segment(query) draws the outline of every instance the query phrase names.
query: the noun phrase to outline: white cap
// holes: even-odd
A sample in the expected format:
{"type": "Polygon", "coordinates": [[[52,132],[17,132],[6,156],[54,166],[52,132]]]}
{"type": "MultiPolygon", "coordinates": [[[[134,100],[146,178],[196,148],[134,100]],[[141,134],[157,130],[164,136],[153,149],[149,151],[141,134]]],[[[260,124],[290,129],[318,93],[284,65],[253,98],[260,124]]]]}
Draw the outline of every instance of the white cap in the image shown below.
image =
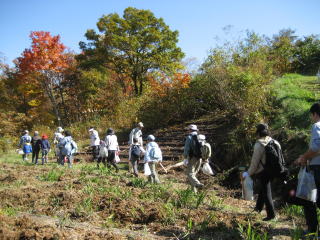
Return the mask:
{"type": "Polygon", "coordinates": [[[94,131],[94,128],[91,128],[87,131],[91,132],[94,131]]]}
{"type": "Polygon", "coordinates": [[[198,131],[198,129],[196,125],[192,124],[188,126],[188,129],[194,131],[198,131]]]}
{"type": "Polygon", "coordinates": [[[205,135],[199,134],[198,137],[199,142],[200,141],[204,141],[206,139],[205,135]]]}
{"type": "Polygon", "coordinates": [[[60,133],[64,131],[62,127],[58,127],[57,130],[59,133],[60,133]]]}
{"type": "Polygon", "coordinates": [[[152,135],[148,135],[147,140],[154,141],[155,139],[156,138],[152,135]]]}
{"type": "Polygon", "coordinates": [[[143,123],[141,122],[140,122],[136,125],[139,127],[144,127],[143,123]]]}

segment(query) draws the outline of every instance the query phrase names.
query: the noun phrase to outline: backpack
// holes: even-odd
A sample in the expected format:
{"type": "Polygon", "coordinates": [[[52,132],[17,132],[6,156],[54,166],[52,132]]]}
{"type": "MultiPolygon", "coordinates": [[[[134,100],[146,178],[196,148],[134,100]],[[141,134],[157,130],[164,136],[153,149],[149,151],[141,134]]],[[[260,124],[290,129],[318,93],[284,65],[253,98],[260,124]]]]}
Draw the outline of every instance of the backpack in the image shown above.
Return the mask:
{"type": "Polygon", "coordinates": [[[161,149],[157,146],[155,146],[151,148],[150,153],[150,158],[153,160],[160,160],[161,162],[162,158],[162,154],[161,149]]]}
{"type": "Polygon", "coordinates": [[[73,154],[74,150],[77,149],[77,145],[76,144],[72,139],[68,138],[64,138],[61,142],[62,147],[61,152],[62,155],[69,155],[73,154]]]}
{"type": "Polygon", "coordinates": [[[209,143],[205,143],[205,144],[201,146],[201,156],[203,160],[206,160],[210,158],[211,156],[211,147],[209,143]]]}
{"type": "Polygon", "coordinates": [[[191,143],[190,147],[189,156],[192,157],[200,158],[202,157],[201,150],[201,145],[199,141],[198,140],[198,136],[196,135],[192,135],[191,138],[191,143]]]}
{"type": "Polygon", "coordinates": [[[280,177],[287,172],[287,170],[285,166],[285,163],[282,152],[280,148],[275,142],[273,139],[265,146],[266,161],[265,165],[263,165],[264,168],[269,175],[275,177],[280,177]]]}
{"type": "Polygon", "coordinates": [[[131,152],[131,156],[136,157],[134,158],[139,158],[141,153],[140,146],[138,145],[132,145],[131,152]]]}

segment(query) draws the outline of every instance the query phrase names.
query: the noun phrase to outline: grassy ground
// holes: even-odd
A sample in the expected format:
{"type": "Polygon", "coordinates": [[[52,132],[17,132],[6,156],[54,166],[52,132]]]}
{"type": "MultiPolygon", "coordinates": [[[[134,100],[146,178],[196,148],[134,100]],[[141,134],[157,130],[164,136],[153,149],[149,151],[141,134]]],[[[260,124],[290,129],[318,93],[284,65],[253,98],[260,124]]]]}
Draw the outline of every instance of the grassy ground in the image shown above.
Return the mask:
{"type": "Polygon", "coordinates": [[[288,74],[283,77],[276,80],[273,84],[272,88],[274,92],[274,95],[279,106],[279,111],[274,120],[273,126],[277,129],[284,127],[289,130],[296,131],[300,131],[309,130],[308,127],[310,126],[309,115],[309,111],[310,107],[314,102],[319,101],[320,97],[320,83],[318,82],[316,77],[310,76],[303,76],[296,74],[288,74]]]}
{"type": "Polygon", "coordinates": [[[205,183],[206,188],[197,195],[189,190],[184,173],[181,168],[164,175],[160,173],[161,185],[150,185],[142,174],[139,178],[133,178],[128,172],[126,165],[121,165],[120,173],[115,173],[113,169],[103,168],[97,169],[94,163],[79,162],[71,169],[61,166],[57,166],[53,159],[46,165],[33,165],[28,162],[24,162],[13,152],[0,157],[0,239],[151,239],[271,239],[292,239],[293,234],[299,233],[294,225],[301,225],[301,217],[292,216],[295,209],[287,209],[279,210],[279,219],[268,223],[261,221],[265,214],[260,215],[251,213],[254,203],[241,200],[239,191],[229,190],[222,187],[216,182],[214,178],[199,174],[200,180],[205,183]]]}

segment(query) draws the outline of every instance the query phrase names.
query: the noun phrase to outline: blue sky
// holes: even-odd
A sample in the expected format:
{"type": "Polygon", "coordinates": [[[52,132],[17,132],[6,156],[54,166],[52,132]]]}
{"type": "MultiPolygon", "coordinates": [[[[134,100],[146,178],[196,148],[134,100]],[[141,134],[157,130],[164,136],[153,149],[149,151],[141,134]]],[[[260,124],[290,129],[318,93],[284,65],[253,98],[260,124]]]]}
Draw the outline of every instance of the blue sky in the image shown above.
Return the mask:
{"type": "Polygon", "coordinates": [[[20,56],[24,49],[30,47],[31,43],[29,37],[30,31],[49,31],[53,35],[60,34],[62,42],[73,51],[79,52],[78,42],[86,40],[84,36],[86,30],[92,28],[96,29],[96,23],[101,16],[116,12],[122,15],[124,9],[129,6],[141,9],[149,9],[158,17],[162,17],[167,25],[173,30],[179,30],[179,45],[186,54],[186,58],[196,58],[199,63],[203,62],[209,51],[217,42],[216,37],[223,39],[238,35],[246,29],[270,36],[277,33],[282,28],[293,28],[299,36],[314,34],[320,34],[320,0],[314,0],[303,1],[299,0],[185,0],[137,0],[76,0],[0,0],[0,58],[5,57],[5,61],[12,66],[12,60],[20,56]],[[232,26],[233,35],[225,35],[222,29],[228,25],[232,26]]]}

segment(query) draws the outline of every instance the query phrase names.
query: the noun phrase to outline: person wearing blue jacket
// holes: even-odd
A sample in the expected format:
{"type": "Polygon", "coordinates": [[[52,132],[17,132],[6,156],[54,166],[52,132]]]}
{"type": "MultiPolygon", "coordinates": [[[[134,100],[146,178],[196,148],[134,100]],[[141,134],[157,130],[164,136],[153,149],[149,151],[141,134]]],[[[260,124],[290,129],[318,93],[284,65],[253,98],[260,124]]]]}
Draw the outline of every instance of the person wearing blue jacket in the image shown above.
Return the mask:
{"type": "Polygon", "coordinates": [[[48,160],[48,154],[50,150],[50,144],[48,140],[48,136],[46,135],[42,135],[41,145],[42,155],[42,164],[43,166],[45,162],[46,164],[48,160]]]}
{"type": "Polygon", "coordinates": [[[144,157],[144,162],[145,164],[149,164],[151,173],[149,176],[149,182],[154,183],[160,183],[156,168],[157,163],[162,161],[162,154],[161,150],[158,145],[155,141],[155,137],[153,135],[149,135],[147,138],[147,142],[148,142],[146,146],[146,151],[144,157]]]}
{"type": "Polygon", "coordinates": [[[28,156],[32,151],[31,141],[32,139],[30,135],[29,136],[29,131],[27,130],[26,129],[23,133],[25,134],[20,138],[19,147],[23,150],[24,154],[22,155],[23,161],[28,160],[28,156]]]}
{"type": "Polygon", "coordinates": [[[308,233],[315,233],[319,231],[318,227],[317,211],[317,207],[320,208],[320,166],[320,103],[318,102],[312,105],[310,109],[310,117],[313,123],[311,130],[311,137],[309,145],[309,149],[294,162],[303,166],[309,164],[309,170],[313,173],[315,182],[317,189],[317,199],[316,204],[308,204],[304,206],[304,211],[307,227],[308,225],[308,233]]]}

